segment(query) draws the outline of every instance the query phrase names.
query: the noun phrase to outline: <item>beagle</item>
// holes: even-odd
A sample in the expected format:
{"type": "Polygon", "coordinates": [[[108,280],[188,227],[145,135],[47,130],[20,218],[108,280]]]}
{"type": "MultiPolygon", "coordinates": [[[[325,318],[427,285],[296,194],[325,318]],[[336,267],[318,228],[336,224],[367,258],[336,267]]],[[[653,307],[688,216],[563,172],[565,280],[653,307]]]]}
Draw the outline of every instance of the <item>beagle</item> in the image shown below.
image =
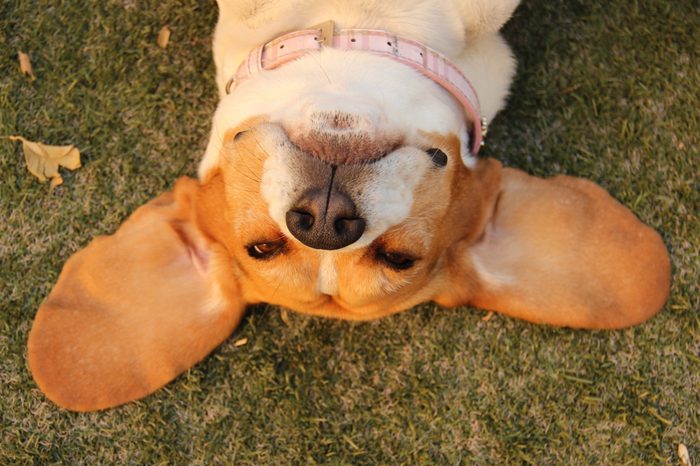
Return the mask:
{"type": "Polygon", "coordinates": [[[220,99],[198,179],[181,178],[171,190],[138,209],[113,235],[97,238],[67,261],[55,286],[38,311],[28,341],[29,366],[38,386],[56,404],[75,411],[106,409],[150,394],[206,356],[234,330],[248,304],[265,302],[319,316],[355,320],[376,319],[430,300],[444,306],[472,305],[536,323],[592,329],[621,328],[641,323],[662,309],[669,293],[670,263],[661,237],[593,182],[562,175],[543,180],[476,155],[485,125],[503,105],[516,65],[498,30],[517,6],[518,0],[219,0],[220,14],[213,45],[220,99]]]}

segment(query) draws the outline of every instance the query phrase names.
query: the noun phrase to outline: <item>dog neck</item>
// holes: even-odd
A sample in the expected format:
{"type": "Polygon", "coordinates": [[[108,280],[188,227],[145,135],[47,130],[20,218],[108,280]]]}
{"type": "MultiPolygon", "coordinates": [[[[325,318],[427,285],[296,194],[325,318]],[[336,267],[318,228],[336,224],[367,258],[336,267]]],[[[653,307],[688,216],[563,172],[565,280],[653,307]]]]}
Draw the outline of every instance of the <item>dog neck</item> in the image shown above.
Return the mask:
{"type": "Polygon", "coordinates": [[[419,42],[400,37],[388,31],[372,29],[345,29],[335,32],[334,21],[326,21],[320,25],[288,33],[274,39],[251,50],[246,59],[240,64],[235,73],[227,82],[225,88],[226,94],[230,94],[237,84],[262,71],[276,69],[306,54],[315,52],[326,46],[341,50],[359,50],[383,56],[411,67],[443,87],[463,106],[470,129],[471,150],[472,156],[477,154],[483,142],[487,127],[486,119],[481,116],[480,103],[475,90],[470,81],[453,62],[438,52],[419,42]]]}
{"type": "Polygon", "coordinates": [[[421,147],[424,142],[417,135],[425,132],[456,135],[462,143],[461,153],[467,166],[473,167],[477,159],[471,155],[476,142],[470,135],[472,122],[481,123],[475,118],[465,119],[465,107],[444,87],[412,67],[376,54],[358,50],[340,50],[325,46],[313,53],[306,53],[280,67],[256,74],[254,79],[244,79],[229,88],[230,94],[225,93],[226,83],[254,49],[289,31],[300,30],[308,25],[333,18],[338,29],[379,29],[424,45],[448,58],[457,70],[469,78],[479,97],[481,114],[489,120],[502,108],[515,67],[510,49],[497,32],[499,24],[494,24],[478,35],[474,35],[465,12],[455,10],[451,3],[438,8],[431,0],[405,0],[401,2],[339,2],[315,0],[270,2],[269,8],[250,10],[238,1],[219,0],[220,14],[214,38],[213,51],[217,69],[217,82],[221,99],[213,120],[211,136],[198,174],[203,180],[209,171],[218,165],[226,132],[252,118],[258,117],[281,124],[286,130],[300,134],[314,131],[313,124],[317,115],[351,115],[353,120],[373,129],[375,135],[407,135],[404,144],[421,147]]]}

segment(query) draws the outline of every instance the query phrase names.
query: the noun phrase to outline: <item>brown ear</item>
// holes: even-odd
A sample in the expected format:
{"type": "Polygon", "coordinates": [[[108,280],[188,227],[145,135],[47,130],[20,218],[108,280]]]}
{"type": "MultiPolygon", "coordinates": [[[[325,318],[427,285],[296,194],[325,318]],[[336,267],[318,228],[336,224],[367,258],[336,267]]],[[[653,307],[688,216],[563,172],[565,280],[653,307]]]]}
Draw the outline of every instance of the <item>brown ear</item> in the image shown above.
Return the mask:
{"type": "Polygon", "coordinates": [[[627,209],[615,200],[604,190],[590,181],[565,176],[543,179],[530,176],[518,170],[503,168],[501,172],[500,191],[492,202],[491,215],[481,236],[474,244],[460,245],[460,274],[477,281],[466,301],[472,305],[538,323],[585,328],[619,328],[641,323],[658,312],[667,300],[670,284],[670,264],[667,251],[659,235],[641,222],[627,209]]]}
{"type": "Polygon", "coordinates": [[[96,410],[115,406],[147,395],[161,387],[200,360],[227,337],[241,318],[244,307],[235,282],[227,275],[229,257],[223,247],[209,238],[195,220],[197,208],[217,194],[211,186],[202,188],[196,181],[184,178],[178,181],[173,191],[162,195],[139,209],[111,236],[97,238],[67,261],[56,285],[37,313],[29,338],[28,355],[32,375],[43,392],[58,405],[76,411],[96,410]]]}

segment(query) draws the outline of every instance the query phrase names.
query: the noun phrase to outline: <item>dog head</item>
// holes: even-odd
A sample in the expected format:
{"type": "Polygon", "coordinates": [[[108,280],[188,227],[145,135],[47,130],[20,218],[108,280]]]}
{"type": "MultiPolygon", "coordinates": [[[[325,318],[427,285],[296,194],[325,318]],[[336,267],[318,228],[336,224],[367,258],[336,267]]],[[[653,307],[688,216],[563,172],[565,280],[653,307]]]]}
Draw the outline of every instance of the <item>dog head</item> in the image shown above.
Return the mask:
{"type": "Polygon", "coordinates": [[[405,65],[371,55],[328,50],[287,65],[283,69],[240,84],[233,95],[223,100],[215,116],[213,135],[199,175],[204,181],[221,177],[231,206],[257,195],[244,210],[256,218],[235,228],[235,237],[246,239],[231,250],[249,252],[238,260],[247,266],[242,285],[249,299],[281,304],[304,312],[353,319],[368,319],[400,310],[432,297],[439,284],[436,267],[450,243],[469,234],[467,226],[454,223],[470,219],[477,230],[485,208],[477,204],[486,202],[487,191],[498,190],[486,162],[479,165],[469,151],[469,135],[461,107],[439,86],[405,65]],[[356,69],[381,71],[382,80],[369,87],[366,75],[357,76],[356,69]]]}
{"type": "Polygon", "coordinates": [[[430,299],[449,306],[471,304],[539,323],[588,328],[615,328],[639,323],[660,310],[669,288],[669,260],[660,237],[595,184],[566,176],[543,180],[469,154],[469,134],[460,107],[438,86],[399,64],[383,62],[382,81],[355,78],[344,65],[349,60],[380,60],[375,57],[345,55],[345,61],[331,64],[340,55],[324,52],[306,60],[289,64],[284,74],[271,72],[239,86],[237,99],[224,99],[216,114],[212,136],[198,181],[183,179],[168,193],[143,206],[112,236],[97,239],[68,261],[55,287],[38,312],[29,340],[29,361],[36,383],[54,402],[74,410],[102,409],[142,397],[167,383],[218,345],[239,321],[246,304],[263,301],[318,315],[359,320],[384,316],[430,299]]]}
{"type": "Polygon", "coordinates": [[[329,133],[313,130],[296,139],[278,123],[260,122],[232,129],[225,135],[219,167],[209,174],[203,183],[218,185],[227,227],[221,239],[238,264],[239,284],[249,302],[263,301],[314,314],[351,319],[369,319],[404,309],[433,297],[440,286],[440,268],[447,259],[446,253],[455,242],[478,234],[483,228],[488,204],[492,203],[498,189],[499,164],[485,159],[473,169],[466,168],[460,158],[460,141],[455,135],[423,134],[421,144],[406,145],[402,136],[332,131],[339,118],[328,117],[329,133]],[[373,151],[371,158],[356,161],[340,160],[344,152],[331,161],[332,150],[320,153],[328,140],[341,139],[337,146],[348,145],[373,151]]]}

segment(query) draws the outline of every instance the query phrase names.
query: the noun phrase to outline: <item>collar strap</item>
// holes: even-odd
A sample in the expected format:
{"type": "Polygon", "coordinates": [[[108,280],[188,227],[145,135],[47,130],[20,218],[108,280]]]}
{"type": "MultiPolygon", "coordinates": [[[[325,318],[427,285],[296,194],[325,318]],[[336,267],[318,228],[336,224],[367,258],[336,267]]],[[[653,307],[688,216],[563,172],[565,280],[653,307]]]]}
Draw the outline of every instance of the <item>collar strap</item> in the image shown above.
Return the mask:
{"type": "Polygon", "coordinates": [[[418,42],[403,38],[382,30],[364,29],[344,29],[334,32],[332,20],[316,27],[287,33],[253,49],[226,84],[226,93],[229,94],[238,83],[262,71],[275,69],[312,51],[320,50],[323,46],[346,50],[361,50],[388,57],[411,67],[440,85],[456,98],[464,108],[467,118],[472,124],[471,133],[472,155],[476,155],[482,145],[487,129],[486,119],[481,117],[479,101],[473,86],[455,64],[438,52],[418,42]]]}

